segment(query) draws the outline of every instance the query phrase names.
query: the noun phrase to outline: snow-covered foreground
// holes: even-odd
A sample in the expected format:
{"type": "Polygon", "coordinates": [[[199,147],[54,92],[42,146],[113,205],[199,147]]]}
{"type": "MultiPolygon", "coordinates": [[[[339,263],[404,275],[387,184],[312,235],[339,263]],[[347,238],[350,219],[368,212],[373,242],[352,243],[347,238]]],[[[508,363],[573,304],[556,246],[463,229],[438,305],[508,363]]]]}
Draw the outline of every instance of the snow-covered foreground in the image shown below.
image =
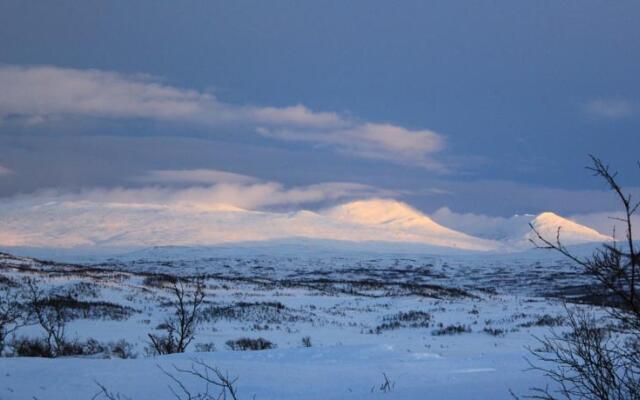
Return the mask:
{"type": "MultiPolygon", "coordinates": [[[[564,264],[528,260],[415,257],[392,258],[270,257],[163,257],[159,254],[146,253],[91,266],[57,264],[6,255],[0,256],[1,276],[17,284],[25,277],[37,278],[40,287],[71,291],[84,308],[67,326],[67,337],[82,340],[92,338],[105,343],[124,339],[131,343],[137,359],[104,359],[105,354],[83,357],[50,359],[19,357],[0,358],[0,399],[90,399],[99,392],[98,384],[133,399],[174,399],[168,385],[176,386],[161,368],[180,378],[193,392],[203,391],[203,383],[173,368],[186,368],[199,359],[236,377],[240,399],[510,399],[509,389],[521,394],[531,387],[547,384],[540,373],[528,370],[526,347],[538,345],[532,335],[542,336],[550,329],[562,329],[564,310],[560,302],[544,295],[564,290],[576,296],[582,284],[570,285],[570,268],[564,264]],[[171,310],[166,276],[158,273],[177,275],[206,275],[206,301],[196,337],[186,354],[146,357],[147,333],[160,333],[159,326],[171,310]],[[231,351],[226,342],[243,337],[267,339],[277,348],[258,351],[231,351]],[[392,390],[381,390],[387,375],[392,390]],[[310,338],[310,347],[302,346],[304,337],[310,338]]],[[[44,333],[36,325],[22,328],[17,336],[39,337],[44,333]]]]}
{"type": "Polygon", "coordinates": [[[189,368],[194,357],[220,368],[239,378],[237,384],[239,396],[244,399],[434,399],[509,399],[509,388],[521,393],[532,385],[545,383],[538,374],[523,371],[527,366],[522,357],[523,340],[487,340],[471,335],[446,341],[448,349],[427,349],[416,343],[380,338],[385,344],[353,345],[339,345],[305,348],[287,348],[243,353],[227,351],[193,354],[184,354],[131,360],[61,359],[38,359],[16,358],[3,360],[0,381],[2,399],[91,399],[99,390],[95,380],[110,389],[135,399],[169,399],[173,396],[167,387],[171,382],[158,366],[179,376],[193,391],[204,390],[203,384],[189,375],[176,373],[173,366],[189,368]],[[390,392],[384,393],[379,388],[384,382],[383,372],[395,385],[390,392]]]}

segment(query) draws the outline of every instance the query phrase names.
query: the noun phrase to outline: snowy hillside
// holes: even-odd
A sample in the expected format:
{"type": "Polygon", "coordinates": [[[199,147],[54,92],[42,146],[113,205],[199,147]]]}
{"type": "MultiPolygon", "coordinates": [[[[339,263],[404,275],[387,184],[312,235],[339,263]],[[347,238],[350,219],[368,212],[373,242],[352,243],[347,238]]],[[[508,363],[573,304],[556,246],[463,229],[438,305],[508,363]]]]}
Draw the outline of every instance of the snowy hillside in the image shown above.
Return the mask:
{"type": "Polygon", "coordinates": [[[484,251],[496,249],[499,245],[491,241],[480,239],[440,226],[421,213],[400,202],[377,200],[351,203],[322,212],[300,211],[287,213],[281,212],[253,211],[222,205],[211,205],[206,208],[185,204],[171,207],[153,204],[136,204],[81,202],[60,202],[22,206],[18,210],[2,213],[2,223],[0,227],[0,245],[7,246],[53,247],[66,248],[80,247],[91,248],[135,248],[170,245],[195,246],[280,240],[291,238],[301,238],[353,242],[372,242],[411,243],[465,250],[479,250],[484,251]]]}
{"type": "MultiPolygon", "coordinates": [[[[567,245],[573,245],[586,243],[603,242],[608,242],[613,239],[609,236],[603,235],[595,230],[562,217],[550,212],[546,212],[538,215],[530,223],[540,235],[547,240],[554,240],[559,235],[561,242],[567,245]]],[[[523,240],[536,239],[536,233],[529,230],[524,236],[523,240]]]]}
{"type": "Polygon", "coordinates": [[[477,238],[445,227],[436,223],[430,218],[404,203],[391,200],[377,200],[357,201],[335,207],[324,213],[333,219],[366,227],[382,228],[388,232],[394,232],[399,241],[418,242],[445,247],[457,248],[467,250],[494,250],[498,248],[499,244],[491,241],[477,238]]]}
{"type": "MultiPolygon", "coordinates": [[[[180,203],[171,204],[139,203],[124,203],[68,200],[43,203],[16,202],[0,204],[0,247],[10,250],[20,247],[57,249],[75,249],[86,254],[100,252],[117,252],[155,246],[202,246],[271,244],[275,248],[279,244],[341,248],[366,249],[373,243],[385,251],[403,251],[430,252],[436,254],[454,251],[473,251],[494,252],[527,250],[532,247],[529,241],[532,235],[529,224],[533,223],[543,234],[555,236],[557,228],[561,226],[562,239],[568,245],[606,241],[610,239],[592,229],[550,213],[544,213],[534,218],[527,215],[495,220],[488,224],[467,224],[448,217],[449,224],[438,223],[428,216],[403,202],[383,199],[370,199],[339,205],[325,210],[285,212],[248,210],[225,204],[202,204],[180,203]]],[[[436,213],[435,218],[438,222],[443,215],[436,213]]]]}
{"type": "Polygon", "coordinates": [[[546,239],[555,241],[560,227],[560,238],[563,244],[570,246],[591,243],[597,244],[612,241],[611,237],[603,234],[591,228],[551,212],[546,212],[536,215],[526,214],[513,216],[509,218],[489,217],[470,214],[456,214],[444,207],[433,214],[435,220],[448,225],[457,230],[479,237],[502,243],[504,250],[518,251],[532,249],[531,240],[536,239],[538,235],[531,229],[531,225],[546,239]]]}

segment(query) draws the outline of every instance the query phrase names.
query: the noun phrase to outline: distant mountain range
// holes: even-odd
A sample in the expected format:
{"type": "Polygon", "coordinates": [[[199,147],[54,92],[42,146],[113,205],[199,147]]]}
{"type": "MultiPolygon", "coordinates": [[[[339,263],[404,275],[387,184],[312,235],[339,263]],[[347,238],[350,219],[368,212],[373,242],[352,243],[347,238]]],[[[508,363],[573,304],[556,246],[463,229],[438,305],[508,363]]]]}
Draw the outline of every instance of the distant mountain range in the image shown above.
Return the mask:
{"type": "Polygon", "coordinates": [[[358,201],[335,207],[325,214],[337,220],[369,226],[384,227],[390,232],[401,232],[405,237],[406,241],[417,242],[438,246],[470,250],[523,250],[531,248],[531,240],[537,239],[535,232],[531,229],[531,225],[545,238],[555,240],[559,229],[562,243],[568,245],[604,242],[612,240],[609,236],[604,235],[589,227],[577,223],[550,212],[545,212],[538,215],[518,215],[504,221],[493,229],[472,235],[451,229],[437,223],[433,219],[404,203],[390,200],[370,200],[366,201],[358,201]]]}
{"type": "Polygon", "coordinates": [[[122,248],[131,249],[158,246],[210,246],[269,243],[285,243],[290,246],[300,242],[309,247],[315,241],[324,245],[344,246],[367,243],[386,243],[390,248],[404,246],[434,250],[500,252],[528,250],[532,247],[530,240],[535,237],[529,225],[533,226],[544,236],[555,240],[559,227],[562,243],[569,245],[604,242],[612,239],[591,228],[549,212],[534,215],[520,215],[505,220],[485,231],[464,232],[446,227],[405,203],[393,200],[375,199],[351,202],[318,212],[300,211],[287,213],[245,210],[237,207],[218,205],[204,208],[188,205],[164,206],[148,204],[93,203],[88,201],[76,202],[54,202],[30,207],[3,219],[0,229],[0,247],[95,248],[122,248]]]}

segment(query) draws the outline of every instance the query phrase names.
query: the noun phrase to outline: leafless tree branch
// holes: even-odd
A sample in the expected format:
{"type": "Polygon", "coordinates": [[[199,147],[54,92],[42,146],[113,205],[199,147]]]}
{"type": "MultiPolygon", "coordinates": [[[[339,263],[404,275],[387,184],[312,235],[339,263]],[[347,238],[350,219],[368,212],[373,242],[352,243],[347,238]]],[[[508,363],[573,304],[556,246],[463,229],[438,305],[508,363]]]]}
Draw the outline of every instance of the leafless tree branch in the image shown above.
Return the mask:
{"type": "Polygon", "coordinates": [[[593,278],[610,298],[609,316],[614,325],[601,326],[593,316],[567,309],[570,332],[563,334],[554,332],[538,341],[538,347],[530,350],[536,362],[531,364],[532,368],[544,373],[556,386],[552,388],[533,388],[531,394],[525,398],[545,400],[569,399],[618,400],[640,400],[640,305],[637,294],[637,277],[640,255],[636,250],[633,234],[632,217],[639,207],[640,203],[633,203],[631,194],[626,194],[616,180],[617,174],[599,159],[591,155],[592,165],[589,169],[597,176],[603,178],[622,204],[625,217],[616,219],[625,224],[625,241],[621,245],[615,238],[611,244],[606,244],[588,257],[577,257],[562,243],[560,228],[554,240],[545,237],[531,225],[537,239],[532,241],[539,248],[557,251],[580,267],[580,272],[593,278]]]}
{"type": "Polygon", "coordinates": [[[173,304],[174,312],[172,316],[166,319],[164,325],[167,334],[161,335],[148,334],[152,347],[157,354],[183,353],[195,337],[195,332],[197,327],[199,314],[199,309],[205,299],[204,282],[203,278],[197,278],[195,281],[186,283],[179,279],[174,282],[170,288],[173,298],[173,304]]]}

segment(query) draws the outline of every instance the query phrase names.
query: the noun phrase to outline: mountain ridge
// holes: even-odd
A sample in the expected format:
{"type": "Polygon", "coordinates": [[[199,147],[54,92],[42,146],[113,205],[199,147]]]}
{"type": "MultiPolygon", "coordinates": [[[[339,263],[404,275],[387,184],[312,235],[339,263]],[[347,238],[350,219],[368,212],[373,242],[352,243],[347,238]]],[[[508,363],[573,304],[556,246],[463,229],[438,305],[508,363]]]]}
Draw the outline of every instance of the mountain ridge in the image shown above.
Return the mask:
{"type": "Polygon", "coordinates": [[[529,240],[534,237],[529,226],[530,222],[546,237],[553,240],[559,226],[566,244],[574,244],[609,241],[611,238],[583,225],[549,212],[534,216],[515,216],[491,227],[499,234],[476,235],[438,222],[428,215],[403,202],[389,199],[376,198],[364,200],[356,200],[319,211],[304,210],[292,212],[252,211],[226,205],[211,204],[206,207],[195,207],[185,204],[159,207],[153,204],[119,204],[91,202],[66,202],[25,208],[6,218],[0,226],[0,247],[47,247],[67,249],[80,248],[122,248],[178,245],[190,246],[232,245],[240,243],[274,242],[280,240],[302,240],[354,243],[418,244],[426,248],[435,247],[466,251],[499,252],[518,251],[532,247],[529,240]]]}

